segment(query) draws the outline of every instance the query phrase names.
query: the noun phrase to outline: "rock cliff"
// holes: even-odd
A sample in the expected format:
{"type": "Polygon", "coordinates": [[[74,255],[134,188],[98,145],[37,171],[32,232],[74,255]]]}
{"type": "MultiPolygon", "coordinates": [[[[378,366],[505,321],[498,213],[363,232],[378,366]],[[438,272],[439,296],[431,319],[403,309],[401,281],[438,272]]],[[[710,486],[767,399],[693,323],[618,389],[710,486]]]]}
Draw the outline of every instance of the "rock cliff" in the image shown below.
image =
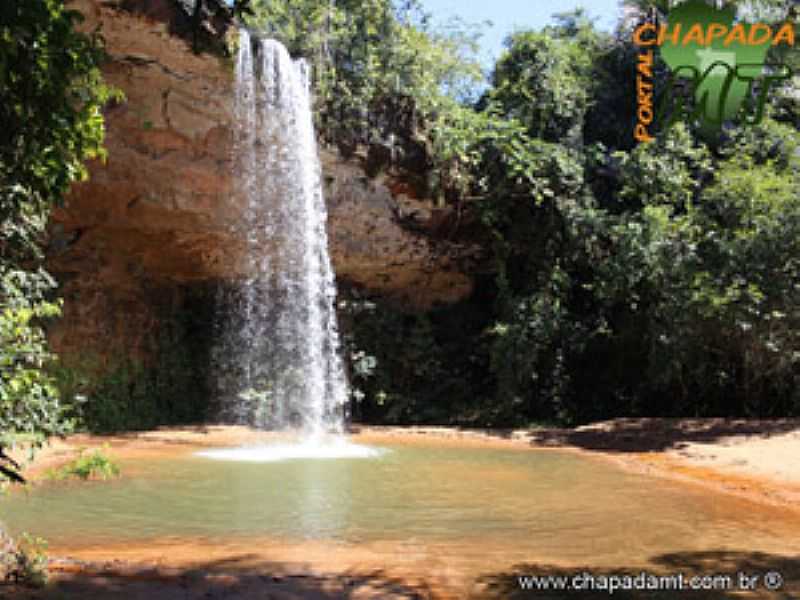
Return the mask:
{"type": "MultiPolygon", "coordinates": [[[[99,28],[106,41],[109,59],[103,70],[108,82],[125,92],[125,100],[108,107],[106,114],[108,159],[90,165],[91,179],[75,186],[52,220],[48,267],[61,280],[65,316],[49,333],[55,349],[68,356],[90,350],[104,354],[144,355],[167,315],[192,309],[192,298],[213,296],[213,286],[242,277],[241,236],[235,227],[241,210],[235,191],[231,141],[233,70],[230,60],[211,54],[194,54],[190,41],[175,34],[179,19],[187,19],[179,3],[169,0],[74,0],[70,5],[85,15],[84,29],[99,28]]],[[[416,310],[455,301],[469,294],[473,283],[463,269],[464,249],[437,236],[442,216],[427,203],[401,194],[402,184],[368,178],[356,160],[343,161],[335,152],[322,151],[333,260],[338,279],[416,310]]]]}

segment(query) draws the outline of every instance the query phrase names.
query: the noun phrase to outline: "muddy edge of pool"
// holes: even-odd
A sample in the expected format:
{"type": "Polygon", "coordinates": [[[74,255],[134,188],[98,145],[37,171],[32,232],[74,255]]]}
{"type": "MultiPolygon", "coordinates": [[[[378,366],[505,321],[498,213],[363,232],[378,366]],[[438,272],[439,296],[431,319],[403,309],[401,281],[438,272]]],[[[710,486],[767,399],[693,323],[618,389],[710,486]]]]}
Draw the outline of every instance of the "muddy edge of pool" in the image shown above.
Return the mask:
{"type": "Polygon", "coordinates": [[[714,419],[628,419],[601,422],[573,429],[547,428],[520,430],[476,430],[442,427],[355,427],[357,440],[380,442],[383,438],[402,443],[426,440],[461,445],[518,447],[578,452],[586,456],[609,461],[628,471],[643,475],[666,478],[787,510],[800,514],[800,419],[758,420],[714,419]]]}
{"type": "MultiPolygon", "coordinates": [[[[388,427],[352,425],[352,441],[368,444],[380,443],[575,452],[599,460],[610,461],[628,471],[647,476],[668,478],[692,486],[701,486],[716,493],[730,494],[800,514],[800,420],[658,419],[618,419],[573,429],[485,430],[444,427],[388,427]]],[[[229,590],[237,598],[462,598],[467,591],[429,577],[420,579],[407,572],[359,570],[357,565],[344,564],[330,572],[277,572],[266,577],[239,569],[236,562],[221,558],[217,569],[198,571],[134,559],[107,561],[120,556],[112,548],[88,562],[54,557],[50,567],[60,598],[106,597],[98,594],[101,590],[119,598],[213,598],[220,589],[229,590]]],[[[179,449],[259,443],[280,439],[280,434],[261,432],[242,427],[216,426],[195,426],[109,436],[77,435],[50,443],[24,472],[34,484],[49,470],[74,458],[83,449],[88,451],[108,445],[110,456],[122,459],[168,455],[179,449]]],[[[21,599],[48,598],[47,594],[21,588],[0,587],[0,596],[21,599]]]]}
{"type": "MultiPolygon", "coordinates": [[[[497,429],[473,429],[425,426],[400,427],[351,425],[350,431],[353,441],[360,443],[422,444],[569,451],[612,462],[625,470],[649,476],[665,477],[765,504],[777,506],[800,513],[800,419],[758,420],[714,419],[626,419],[601,422],[577,428],[497,429]]],[[[53,441],[37,454],[34,462],[28,465],[25,474],[34,482],[49,470],[70,461],[83,449],[88,451],[108,445],[110,454],[120,458],[166,454],[181,447],[206,447],[273,442],[282,438],[281,434],[253,430],[245,427],[208,425],[154,430],[110,436],[77,435],[53,441]]],[[[27,458],[25,450],[17,450],[16,457],[23,461],[27,458]]]]}

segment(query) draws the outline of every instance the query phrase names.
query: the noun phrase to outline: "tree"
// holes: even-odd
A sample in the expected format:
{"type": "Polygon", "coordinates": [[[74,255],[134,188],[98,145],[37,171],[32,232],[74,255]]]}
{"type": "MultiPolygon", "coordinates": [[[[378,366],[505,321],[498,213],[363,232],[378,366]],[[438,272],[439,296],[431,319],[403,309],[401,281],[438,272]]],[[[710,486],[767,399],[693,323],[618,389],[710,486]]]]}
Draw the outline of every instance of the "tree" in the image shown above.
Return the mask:
{"type": "MultiPolygon", "coordinates": [[[[0,7],[0,102],[0,281],[0,451],[14,443],[15,436],[25,433],[34,444],[41,444],[46,436],[64,433],[69,427],[55,385],[44,369],[54,358],[47,348],[42,323],[59,313],[59,303],[51,297],[56,284],[41,266],[49,207],[60,202],[72,182],[87,177],[84,160],[103,155],[102,145],[104,130],[101,108],[116,94],[103,84],[99,67],[104,57],[103,41],[97,32],[86,34],[75,30],[83,16],[65,8],[63,0],[5,0],[0,7]]],[[[14,465],[6,460],[2,473],[16,480],[14,465]]],[[[6,455],[0,454],[0,465],[6,455]]]]}
{"type": "Polygon", "coordinates": [[[495,70],[494,85],[483,102],[504,119],[504,133],[486,141],[478,169],[487,195],[476,207],[489,232],[497,276],[490,368],[496,384],[495,402],[511,420],[553,419],[572,423],[621,415],[720,415],[773,416],[797,413],[798,368],[796,242],[798,197],[795,83],[767,109],[771,117],[756,128],[726,126],[723,144],[711,149],[683,122],[662,133],[656,142],[633,147],[614,130],[631,131],[620,116],[622,103],[604,88],[622,88],[634,71],[626,43],[618,40],[610,48],[576,19],[542,31],[515,33],[495,70]]]}
{"type": "Polygon", "coordinates": [[[476,114],[471,109],[463,110],[474,98],[476,86],[485,79],[475,55],[478,31],[459,23],[445,31],[432,29],[424,12],[416,0],[394,3],[390,0],[300,0],[289,3],[278,0],[253,0],[253,15],[248,22],[286,45],[292,55],[305,57],[312,63],[315,80],[315,114],[318,133],[324,141],[337,146],[347,157],[359,147],[377,150],[369,159],[385,154],[423,179],[433,170],[438,183],[423,192],[443,196],[447,187],[465,187],[463,179],[471,158],[467,149],[475,140],[480,127],[472,117],[476,114]]]}

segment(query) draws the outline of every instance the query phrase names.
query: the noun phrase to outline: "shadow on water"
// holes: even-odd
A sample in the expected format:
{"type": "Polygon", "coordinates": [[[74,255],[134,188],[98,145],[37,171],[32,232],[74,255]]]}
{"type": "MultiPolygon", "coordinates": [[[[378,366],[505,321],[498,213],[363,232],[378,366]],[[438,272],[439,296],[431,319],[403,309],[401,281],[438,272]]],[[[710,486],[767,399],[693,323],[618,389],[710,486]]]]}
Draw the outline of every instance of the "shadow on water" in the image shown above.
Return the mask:
{"type": "MultiPolygon", "coordinates": [[[[525,436],[533,445],[551,447],[571,446],[590,450],[621,453],[658,451],[670,449],[679,449],[689,443],[711,443],[724,438],[740,436],[758,436],[764,438],[800,430],[800,419],[751,420],[714,418],[694,419],[640,418],[623,418],[570,429],[549,428],[533,429],[525,436]]],[[[509,439],[513,436],[518,437],[519,433],[509,429],[483,430],[487,435],[509,439]]]]}
{"type": "Polygon", "coordinates": [[[44,589],[34,589],[0,583],[0,598],[11,600],[169,600],[363,600],[367,599],[396,600],[424,600],[439,598],[424,582],[414,583],[393,576],[382,570],[348,570],[331,575],[299,574],[303,569],[277,562],[265,562],[254,555],[243,555],[201,564],[185,570],[129,566],[119,562],[99,566],[64,560],[50,569],[57,573],[44,589]]]}
{"type": "Polygon", "coordinates": [[[650,558],[650,566],[598,570],[588,567],[566,567],[537,563],[516,565],[507,572],[489,574],[479,577],[470,600],[554,600],[562,598],[573,598],[579,600],[595,600],[603,597],[618,600],[647,599],[668,600],[685,597],[701,600],[730,600],[742,598],[781,600],[792,600],[800,598],[800,556],[792,557],[763,553],[716,550],[710,551],[669,553],[650,558]],[[602,575],[606,576],[627,574],[634,577],[643,572],[657,576],[668,576],[682,574],[687,583],[692,577],[729,576],[733,589],[720,589],[728,586],[726,581],[713,582],[709,579],[695,582],[717,589],[695,590],[616,590],[612,595],[597,582],[594,590],[585,589],[590,585],[583,574],[588,574],[597,578],[602,575]],[[565,578],[571,581],[578,575],[578,585],[585,588],[580,591],[522,589],[522,579],[532,577],[550,578],[547,585],[554,586],[556,578],[565,578]],[[758,575],[754,590],[744,591],[739,586],[739,573],[746,575],[751,583],[753,575],[758,575]],[[767,590],[763,580],[767,573],[772,582],[777,572],[782,580],[779,590],[767,590]]]}

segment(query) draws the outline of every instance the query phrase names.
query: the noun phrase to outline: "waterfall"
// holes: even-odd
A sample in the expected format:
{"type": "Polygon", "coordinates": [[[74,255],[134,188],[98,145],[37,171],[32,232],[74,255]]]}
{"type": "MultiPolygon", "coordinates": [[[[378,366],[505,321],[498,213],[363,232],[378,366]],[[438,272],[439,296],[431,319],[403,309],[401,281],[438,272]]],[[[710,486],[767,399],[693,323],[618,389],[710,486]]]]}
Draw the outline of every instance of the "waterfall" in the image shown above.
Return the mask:
{"type": "Polygon", "coordinates": [[[325,432],[342,432],[347,386],[342,363],[335,309],[336,287],[328,247],[326,227],[327,213],[322,189],[321,170],[312,118],[308,66],[302,61],[293,61],[282,43],[256,38],[242,30],[236,66],[235,127],[235,162],[236,194],[244,209],[238,232],[246,250],[245,279],[219,292],[218,299],[220,317],[217,346],[214,351],[215,376],[222,418],[227,421],[264,428],[297,428],[313,438],[325,432]]]}

